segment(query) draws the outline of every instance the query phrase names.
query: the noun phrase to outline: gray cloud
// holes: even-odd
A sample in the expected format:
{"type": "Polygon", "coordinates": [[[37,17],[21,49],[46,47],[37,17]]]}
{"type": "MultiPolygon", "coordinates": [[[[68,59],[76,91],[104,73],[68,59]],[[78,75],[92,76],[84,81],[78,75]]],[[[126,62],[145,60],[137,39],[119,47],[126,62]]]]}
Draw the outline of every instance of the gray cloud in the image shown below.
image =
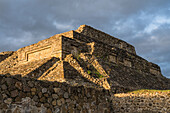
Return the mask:
{"type": "Polygon", "coordinates": [[[169,34],[170,26],[170,0],[140,0],[142,1],[136,0],[79,0],[1,0],[0,3],[0,51],[16,50],[22,47],[29,45],[38,41],[49,37],[55,34],[75,29],[82,24],[87,24],[128,42],[135,46],[138,54],[148,60],[158,64],[161,66],[163,73],[166,77],[170,77],[170,64],[169,66],[170,58],[170,32],[169,34]]]}

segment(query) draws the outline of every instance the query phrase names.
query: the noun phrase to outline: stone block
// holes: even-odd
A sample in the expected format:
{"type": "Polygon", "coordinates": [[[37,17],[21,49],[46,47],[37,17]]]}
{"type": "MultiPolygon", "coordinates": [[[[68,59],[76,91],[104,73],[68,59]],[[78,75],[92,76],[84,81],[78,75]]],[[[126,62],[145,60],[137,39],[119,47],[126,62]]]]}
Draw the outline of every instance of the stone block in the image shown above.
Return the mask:
{"type": "Polygon", "coordinates": [[[130,60],[124,60],[124,65],[128,67],[132,67],[132,64],[130,60]]]}
{"type": "Polygon", "coordinates": [[[115,63],[117,62],[116,57],[117,56],[109,55],[109,61],[115,63]]]}

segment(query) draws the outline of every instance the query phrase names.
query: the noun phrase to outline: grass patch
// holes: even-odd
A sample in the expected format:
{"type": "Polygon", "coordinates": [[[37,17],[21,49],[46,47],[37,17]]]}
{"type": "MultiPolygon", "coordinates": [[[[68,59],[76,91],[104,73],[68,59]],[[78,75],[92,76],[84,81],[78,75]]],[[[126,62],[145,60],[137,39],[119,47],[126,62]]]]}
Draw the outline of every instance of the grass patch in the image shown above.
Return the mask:
{"type": "Polygon", "coordinates": [[[149,93],[157,93],[155,92],[160,93],[165,92],[170,93],[170,90],[161,90],[147,89],[139,89],[141,90],[137,90],[128,92],[127,93],[139,94],[140,92],[140,94],[149,93]]]}

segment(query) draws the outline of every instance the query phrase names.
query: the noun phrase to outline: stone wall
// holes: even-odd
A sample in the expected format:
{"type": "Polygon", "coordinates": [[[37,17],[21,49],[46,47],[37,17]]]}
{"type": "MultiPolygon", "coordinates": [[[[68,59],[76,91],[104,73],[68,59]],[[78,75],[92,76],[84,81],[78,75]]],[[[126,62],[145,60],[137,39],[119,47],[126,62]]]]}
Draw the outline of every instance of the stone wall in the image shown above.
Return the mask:
{"type": "Polygon", "coordinates": [[[82,86],[71,86],[65,83],[54,82],[44,81],[39,81],[34,79],[22,78],[21,76],[17,75],[16,76],[0,75],[0,113],[5,113],[3,112],[10,113],[19,113],[17,112],[23,113],[27,112],[36,113],[40,112],[43,113],[53,113],[51,112],[60,113],[111,113],[112,111],[112,104],[110,100],[111,95],[110,97],[109,91],[107,91],[101,88],[93,87],[90,88],[82,86]]]}
{"type": "Polygon", "coordinates": [[[135,93],[121,94],[115,94],[115,97],[114,95],[113,100],[114,112],[119,113],[129,112],[130,113],[159,113],[168,113],[170,110],[169,104],[170,102],[170,91],[168,92],[155,91],[153,92],[147,92],[134,94],[135,93]]]}

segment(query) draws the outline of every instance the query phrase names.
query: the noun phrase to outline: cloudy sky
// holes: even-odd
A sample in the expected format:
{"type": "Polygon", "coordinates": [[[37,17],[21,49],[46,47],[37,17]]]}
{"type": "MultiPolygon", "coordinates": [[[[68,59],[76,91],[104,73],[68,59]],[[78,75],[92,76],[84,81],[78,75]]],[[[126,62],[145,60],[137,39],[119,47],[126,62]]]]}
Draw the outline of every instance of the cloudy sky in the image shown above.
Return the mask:
{"type": "Polygon", "coordinates": [[[116,37],[126,41],[131,44],[135,46],[137,54],[141,56],[149,61],[156,63],[161,67],[163,75],[170,78],[170,0],[0,0],[0,52],[5,51],[13,50],[14,51],[20,48],[34,43],[38,41],[49,37],[55,34],[60,33],[71,30],[76,29],[82,24],[86,24],[94,27],[116,37]]]}

